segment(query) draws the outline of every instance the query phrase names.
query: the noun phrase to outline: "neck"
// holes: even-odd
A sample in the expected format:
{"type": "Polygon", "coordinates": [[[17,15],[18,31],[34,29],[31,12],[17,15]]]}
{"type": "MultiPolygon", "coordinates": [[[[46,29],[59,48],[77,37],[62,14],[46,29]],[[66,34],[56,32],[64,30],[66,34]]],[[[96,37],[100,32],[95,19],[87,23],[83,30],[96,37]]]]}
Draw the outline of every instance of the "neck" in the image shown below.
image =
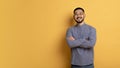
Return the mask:
{"type": "Polygon", "coordinates": [[[83,22],[79,23],[80,26],[84,24],[84,20],[83,22]]]}

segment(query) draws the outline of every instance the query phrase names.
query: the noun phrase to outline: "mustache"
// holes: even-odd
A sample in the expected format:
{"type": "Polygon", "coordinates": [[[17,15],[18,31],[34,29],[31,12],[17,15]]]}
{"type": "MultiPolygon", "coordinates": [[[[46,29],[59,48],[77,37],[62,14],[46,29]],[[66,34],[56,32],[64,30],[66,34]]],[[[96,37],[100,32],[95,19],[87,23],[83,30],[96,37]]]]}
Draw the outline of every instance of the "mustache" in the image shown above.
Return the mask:
{"type": "Polygon", "coordinates": [[[83,17],[77,17],[77,19],[80,18],[81,19],[83,17]]]}

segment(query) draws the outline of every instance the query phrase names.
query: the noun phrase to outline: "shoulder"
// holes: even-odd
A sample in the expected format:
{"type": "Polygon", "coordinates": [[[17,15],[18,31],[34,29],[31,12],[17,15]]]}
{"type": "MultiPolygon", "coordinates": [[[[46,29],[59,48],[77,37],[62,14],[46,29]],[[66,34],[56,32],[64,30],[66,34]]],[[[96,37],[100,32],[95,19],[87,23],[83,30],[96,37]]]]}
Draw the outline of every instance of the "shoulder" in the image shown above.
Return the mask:
{"type": "Polygon", "coordinates": [[[96,31],[96,28],[95,27],[88,24],[85,25],[91,30],[96,31]]]}
{"type": "Polygon", "coordinates": [[[72,26],[67,28],[67,31],[72,31],[75,27],[75,25],[72,26]]]}
{"type": "Polygon", "coordinates": [[[86,24],[86,25],[90,31],[91,32],[95,32],[96,34],[96,28],[95,27],[88,24],[86,24]]]}

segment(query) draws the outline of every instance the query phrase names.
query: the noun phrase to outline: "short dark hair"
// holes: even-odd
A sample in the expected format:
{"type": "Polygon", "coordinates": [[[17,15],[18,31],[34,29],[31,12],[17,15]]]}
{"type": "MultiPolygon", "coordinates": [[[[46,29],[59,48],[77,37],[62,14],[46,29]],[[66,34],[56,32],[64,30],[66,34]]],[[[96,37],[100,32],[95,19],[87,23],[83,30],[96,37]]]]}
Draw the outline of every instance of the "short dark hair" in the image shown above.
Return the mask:
{"type": "Polygon", "coordinates": [[[78,7],[74,9],[73,13],[75,13],[75,11],[80,9],[81,10],[84,12],[85,12],[83,8],[79,7],[78,7]]]}

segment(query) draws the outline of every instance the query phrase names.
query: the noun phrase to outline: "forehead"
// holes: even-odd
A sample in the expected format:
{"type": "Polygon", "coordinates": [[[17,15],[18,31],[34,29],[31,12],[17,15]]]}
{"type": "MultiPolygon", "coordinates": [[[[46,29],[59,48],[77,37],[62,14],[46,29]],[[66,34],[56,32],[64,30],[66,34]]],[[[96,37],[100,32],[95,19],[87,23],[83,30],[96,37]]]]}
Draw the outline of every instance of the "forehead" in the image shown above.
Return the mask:
{"type": "Polygon", "coordinates": [[[78,13],[84,13],[81,9],[77,9],[75,12],[75,14],[78,13]]]}

